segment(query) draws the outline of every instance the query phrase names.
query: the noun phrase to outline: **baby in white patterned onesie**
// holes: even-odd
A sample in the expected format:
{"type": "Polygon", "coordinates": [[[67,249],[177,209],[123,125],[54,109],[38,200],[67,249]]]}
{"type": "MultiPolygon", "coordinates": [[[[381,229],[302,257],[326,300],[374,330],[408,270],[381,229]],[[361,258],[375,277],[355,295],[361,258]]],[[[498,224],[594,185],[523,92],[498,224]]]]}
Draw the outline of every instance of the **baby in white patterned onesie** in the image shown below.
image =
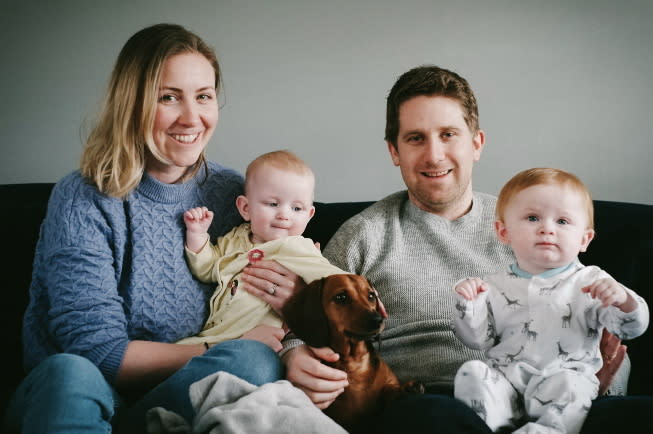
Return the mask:
{"type": "Polygon", "coordinates": [[[479,414],[493,431],[518,428],[517,433],[579,433],[593,399],[597,396],[599,384],[595,374],[603,364],[598,345],[604,328],[624,340],[640,336],[648,326],[648,308],[644,300],[598,267],[581,265],[577,257],[579,252],[584,252],[594,236],[592,199],[586,187],[576,176],[557,169],[535,168],[516,174],[501,190],[497,203],[495,229],[500,241],[511,246],[518,261],[507,269],[483,278],[467,278],[456,284],[456,315],[452,324],[456,337],[472,348],[486,350],[487,361],[467,361],[458,371],[454,383],[455,397],[465,402],[479,414]]]}

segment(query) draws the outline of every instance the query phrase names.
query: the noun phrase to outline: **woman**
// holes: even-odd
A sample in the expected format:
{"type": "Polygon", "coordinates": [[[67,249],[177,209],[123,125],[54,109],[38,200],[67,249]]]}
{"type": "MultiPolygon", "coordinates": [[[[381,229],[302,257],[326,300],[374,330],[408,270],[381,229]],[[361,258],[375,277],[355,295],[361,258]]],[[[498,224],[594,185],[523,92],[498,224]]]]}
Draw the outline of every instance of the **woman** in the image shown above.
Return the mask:
{"type": "MultiPolygon", "coordinates": [[[[184,260],[182,211],[197,206],[206,206],[216,214],[211,230],[213,240],[241,222],[234,203],[242,188],[242,177],[235,171],[205,160],[205,149],[218,121],[219,66],[214,51],[197,36],[178,25],[160,24],[140,30],[127,41],[116,61],[99,121],[88,139],[81,161],[81,169],[63,178],[54,188],[36,251],[29,305],[25,315],[23,331],[25,366],[30,372],[12,398],[6,420],[9,430],[28,432],[109,432],[117,420],[131,432],[145,432],[145,410],[158,405],[192,419],[194,413],[188,397],[188,385],[217,371],[227,371],[258,385],[282,378],[282,367],[275,352],[284,331],[262,325],[239,339],[211,347],[174,344],[175,340],[198,333],[204,322],[211,288],[193,279],[184,260]]],[[[278,309],[291,293],[297,277],[274,264],[250,272],[249,291],[269,295],[263,290],[277,284],[274,303],[278,309]]]]}

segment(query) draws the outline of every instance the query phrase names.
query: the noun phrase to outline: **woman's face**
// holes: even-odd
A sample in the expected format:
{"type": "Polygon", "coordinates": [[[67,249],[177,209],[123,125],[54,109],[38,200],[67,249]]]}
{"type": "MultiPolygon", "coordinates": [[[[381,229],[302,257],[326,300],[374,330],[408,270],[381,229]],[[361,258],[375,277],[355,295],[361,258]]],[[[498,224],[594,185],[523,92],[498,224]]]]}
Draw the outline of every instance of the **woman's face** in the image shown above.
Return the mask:
{"type": "Polygon", "coordinates": [[[195,164],[214,132],[218,119],[218,109],[214,69],[207,59],[199,53],[183,53],[171,57],[166,60],[163,67],[153,130],[154,144],[161,155],[170,161],[166,164],[153,157],[148,158],[147,172],[162,182],[173,183],[181,179],[189,167],[195,164]]]}

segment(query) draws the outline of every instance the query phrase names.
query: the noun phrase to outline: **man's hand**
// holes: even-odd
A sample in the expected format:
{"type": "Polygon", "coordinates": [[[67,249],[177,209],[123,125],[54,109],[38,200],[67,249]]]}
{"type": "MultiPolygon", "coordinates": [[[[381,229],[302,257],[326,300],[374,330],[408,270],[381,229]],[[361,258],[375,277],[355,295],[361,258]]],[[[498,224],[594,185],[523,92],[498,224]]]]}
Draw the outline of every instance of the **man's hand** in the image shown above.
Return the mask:
{"type": "Polygon", "coordinates": [[[287,379],[297,387],[304,391],[314,404],[322,410],[328,407],[344,390],[348,384],[346,372],[326,366],[322,361],[333,362],[338,360],[339,355],[329,348],[314,348],[306,345],[302,345],[288,351],[283,357],[287,370],[287,379]]]}
{"type": "Polygon", "coordinates": [[[606,393],[626,355],[627,347],[621,344],[621,340],[604,328],[603,331],[600,343],[600,350],[603,361],[603,367],[595,374],[599,380],[599,396],[600,396],[606,393]]]}

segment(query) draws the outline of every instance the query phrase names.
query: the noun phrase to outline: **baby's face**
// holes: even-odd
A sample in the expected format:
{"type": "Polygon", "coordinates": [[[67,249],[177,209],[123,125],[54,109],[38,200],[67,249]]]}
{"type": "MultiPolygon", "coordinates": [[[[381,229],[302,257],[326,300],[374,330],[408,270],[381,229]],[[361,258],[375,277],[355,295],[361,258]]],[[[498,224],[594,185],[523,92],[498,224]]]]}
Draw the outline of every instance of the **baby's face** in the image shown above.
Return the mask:
{"type": "Polygon", "coordinates": [[[550,269],[567,265],[575,259],[579,252],[585,251],[594,234],[593,230],[588,228],[588,216],[583,197],[579,192],[564,186],[544,184],[529,187],[517,193],[505,209],[503,222],[497,222],[497,233],[501,241],[510,245],[516,256],[519,267],[532,274],[538,274],[550,269]]]}
{"type": "Polygon", "coordinates": [[[314,213],[313,200],[314,180],[312,176],[298,174],[267,166],[263,166],[254,173],[248,184],[247,203],[242,217],[251,222],[252,234],[252,241],[256,244],[266,242],[288,236],[301,235],[314,213]]]}

